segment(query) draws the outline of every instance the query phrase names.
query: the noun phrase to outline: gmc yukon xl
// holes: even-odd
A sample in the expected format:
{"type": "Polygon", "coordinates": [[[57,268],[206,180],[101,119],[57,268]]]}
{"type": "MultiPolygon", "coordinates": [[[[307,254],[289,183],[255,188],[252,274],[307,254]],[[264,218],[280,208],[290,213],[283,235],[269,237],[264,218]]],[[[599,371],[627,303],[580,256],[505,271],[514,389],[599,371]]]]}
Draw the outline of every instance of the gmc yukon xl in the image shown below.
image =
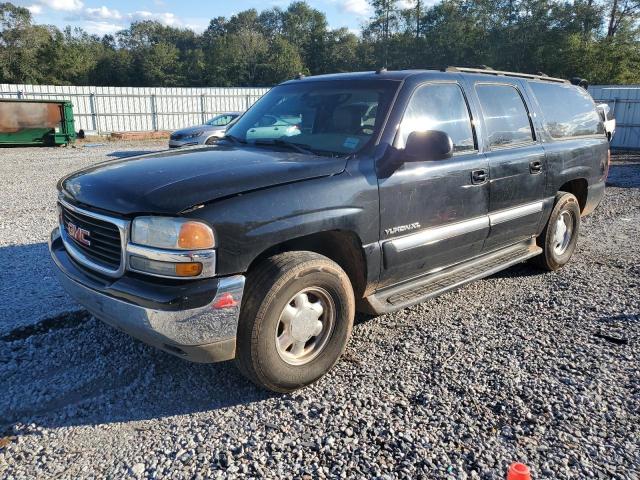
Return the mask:
{"type": "Polygon", "coordinates": [[[164,351],[196,363],[235,359],[240,370],[256,384],[281,393],[315,382],[337,362],[350,336],[356,310],[376,315],[401,309],[529,259],[546,270],[557,270],[567,263],[575,250],[582,217],[593,211],[603,197],[609,164],[609,145],[594,102],[584,90],[560,79],[490,70],[450,68],[439,71],[385,71],[300,78],[276,86],[245,113],[216,146],[152,154],[108,162],[69,175],[59,182],[59,226],[51,234],[50,251],[64,289],[96,317],[164,351]]]}

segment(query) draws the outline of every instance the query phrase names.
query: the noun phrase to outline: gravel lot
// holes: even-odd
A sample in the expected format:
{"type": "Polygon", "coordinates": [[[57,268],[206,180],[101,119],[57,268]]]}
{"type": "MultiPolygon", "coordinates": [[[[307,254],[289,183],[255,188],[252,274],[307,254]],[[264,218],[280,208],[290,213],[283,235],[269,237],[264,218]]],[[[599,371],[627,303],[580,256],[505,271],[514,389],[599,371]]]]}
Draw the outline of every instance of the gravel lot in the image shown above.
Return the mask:
{"type": "Polygon", "coordinates": [[[509,462],[520,460],[531,466],[535,478],[639,479],[640,468],[640,226],[640,156],[618,156],[613,164],[606,198],[595,214],[584,220],[578,251],[572,262],[560,272],[544,274],[525,264],[417,306],[376,318],[359,318],[346,356],[331,373],[314,386],[291,395],[270,395],[246,382],[231,364],[193,365],[155,350],[107,327],[70,303],[52,278],[45,241],[55,219],[55,182],[59,177],[82,166],[139,151],[163,149],[163,143],[109,143],[102,147],[69,149],[11,149],[2,151],[0,258],[2,264],[0,322],[0,478],[106,478],[311,477],[503,479],[509,462]]]}

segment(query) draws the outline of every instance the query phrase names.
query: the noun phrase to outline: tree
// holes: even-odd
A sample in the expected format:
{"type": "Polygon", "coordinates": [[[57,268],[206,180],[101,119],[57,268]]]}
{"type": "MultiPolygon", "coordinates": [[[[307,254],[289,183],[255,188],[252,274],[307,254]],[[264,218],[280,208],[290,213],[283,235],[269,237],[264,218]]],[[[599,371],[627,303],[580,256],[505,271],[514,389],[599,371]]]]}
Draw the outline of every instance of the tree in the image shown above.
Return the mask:
{"type": "Polygon", "coordinates": [[[43,51],[52,40],[52,36],[58,30],[52,27],[38,26],[32,25],[30,12],[25,8],[15,6],[10,3],[0,3],[0,81],[11,83],[40,83],[43,79],[41,59],[43,51]]]}
{"type": "Polygon", "coordinates": [[[616,33],[621,25],[627,22],[632,22],[637,19],[637,18],[640,13],[640,0],[611,0],[610,3],[607,37],[613,37],[616,33]]]}
{"type": "Polygon", "coordinates": [[[292,78],[299,73],[309,73],[305,67],[298,49],[281,36],[274,37],[274,39],[269,50],[266,55],[265,61],[260,74],[260,83],[266,85],[273,85],[292,78]]]}
{"type": "Polygon", "coordinates": [[[286,8],[250,9],[229,17],[212,18],[203,34],[150,21],[136,22],[114,35],[95,36],[78,29],[59,29],[49,25],[34,25],[29,10],[9,3],[0,3],[0,82],[29,83],[162,86],[234,86],[273,85],[300,72],[314,74],[374,69],[383,66],[393,69],[486,64],[495,68],[565,77],[580,76],[599,83],[640,83],[640,0],[441,0],[434,3],[423,0],[369,0],[374,13],[358,35],[344,28],[330,30],[325,14],[303,1],[292,1],[286,8]]]}

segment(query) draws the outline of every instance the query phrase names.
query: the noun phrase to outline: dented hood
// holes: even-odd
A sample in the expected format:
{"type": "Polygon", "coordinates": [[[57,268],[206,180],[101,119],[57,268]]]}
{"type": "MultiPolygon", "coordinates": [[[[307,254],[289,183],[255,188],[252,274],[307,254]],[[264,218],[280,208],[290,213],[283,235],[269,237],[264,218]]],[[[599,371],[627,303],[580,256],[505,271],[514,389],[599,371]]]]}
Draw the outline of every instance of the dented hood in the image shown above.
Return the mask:
{"type": "Polygon", "coordinates": [[[57,186],[63,195],[74,202],[125,215],[144,213],[163,214],[177,214],[193,206],[241,193],[288,183],[337,174],[345,170],[346,158],[332,158],[259,147],[239,146],[215,146],[210,148],[202,148],[180,151],[170,151],[107,162],[76,172],[62,179],[57,186]]]}

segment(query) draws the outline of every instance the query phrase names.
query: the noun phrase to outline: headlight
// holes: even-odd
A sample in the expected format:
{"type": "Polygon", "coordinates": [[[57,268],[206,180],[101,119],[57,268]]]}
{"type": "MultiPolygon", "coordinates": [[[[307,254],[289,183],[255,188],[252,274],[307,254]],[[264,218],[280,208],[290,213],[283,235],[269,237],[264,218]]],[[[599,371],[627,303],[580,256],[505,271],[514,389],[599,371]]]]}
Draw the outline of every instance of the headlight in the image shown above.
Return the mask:
{"type": "Polygon", "coordinates": [[[183,139],[184,138],[187,139],[196,138],[200,136],[205,132],[203,131],[198,131],[184,135],[183,139]]]}
{"type": "Polygon", "coordinates": [[[132,227],[131,239],[133,243],[156,248],[180,250],[194,250],[209,249],[215,246],[214,234],[211,227],[201,222],[185,219],[165,217],[147,216],[134,219],[132,227]]]}

